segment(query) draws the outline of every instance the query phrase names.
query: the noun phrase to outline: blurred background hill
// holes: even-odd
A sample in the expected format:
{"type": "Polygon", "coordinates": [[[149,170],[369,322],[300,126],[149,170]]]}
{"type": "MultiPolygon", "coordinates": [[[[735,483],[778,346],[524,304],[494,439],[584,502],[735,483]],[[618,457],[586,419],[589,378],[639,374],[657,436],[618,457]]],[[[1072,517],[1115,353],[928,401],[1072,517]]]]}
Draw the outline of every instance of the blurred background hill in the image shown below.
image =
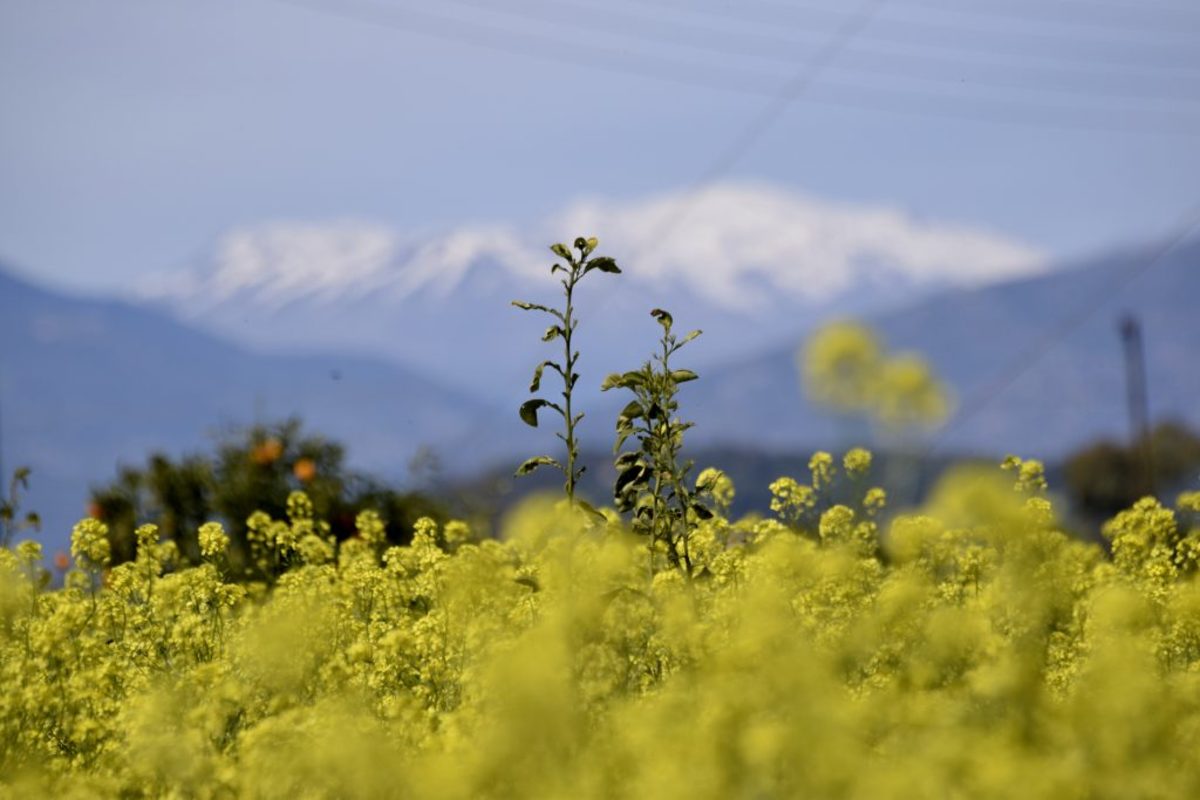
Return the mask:
{"type": "MultiPolygon", "coordinates": [[[[2,274],[0,333],[9,348],[4,375],[5,455],[35,470],[29,501],[59,538],[82,512],[88,488],[108,478],[117,462],[136,463],[152,450],[178,454],[204,448],[223,427],[294,416],[346,446],[356,466],[401,484],[410,480],[409,465],[423,454],[434,456],[444,479],[466,481],[498,464],[512,463],[549,434],[522,426],[508,400],[523,391],[523,385],[481,383],[477,392],[447,385],[447,369],[435,375],[427,364],[403,365],[403,354],[354,356],[348,343],[335,352],[302,354],[301,342],[355,323],[356,304],[335,296],[320,308],[321,326],[305,330],[301,307],[279,309],[303,333],[281,353],[267,352],[253,334],[255,313],[246,312],[246,341],[206,331],[150,303],[73,297],[2,274]]],[[[1116,297],[1107,298],[1092,316],[1014,380],[987,393],[995,378],[1023,361],[1061,317],[1144,256],[1136,248],[1089,262],[1047,269],[1037,277],[920,293],[907,305],[891,303],[868,319],[894,349],[922,352],[962,402],[983,403],[958,425],[937,436],[938,455],[998,458],[1010,451],[1060,464],[1070,452],[1105,437],[1118,443],[1129,438],[1123,363],[1115,319],[1130,312],[1144,320],[1148,378],[1154,415],[1200,428],[1199,316],[1193,308],[1200,293],[1200,245],[1183,247],[1116,297]]],[[[738,477],[761,477],[752,453],[767,463],[790,459],[802,465],[810,448],[876,444],[868,431],[839,428],[801,392],[796,353],[807,329],[829,316],[815,303],[802,318],[782,319],[757,348],[752,337],[741,353],[709,358],[701,380],[684,388],[685,412],[698,423],[690,442],[713,452],[736,453],[738,477]]],[[[510,280],[464,285],[440,298],[440,315],[473,323],[434,327],[428,317],[398,315],[390,324],[397,338],[426,343],[469,377],[483,363],[504,364],[521,371],[542,352],[535,337],[513,335],[510,280]]],[[[637,345],[652,335],[650,315],[599,305],[581,333],[587,352],[590,421],[581,429],[589,448],[604,448],[617,401],[595,391],[605,362],[615,369],[643,356],[637,345]],[[628,335],[609,339],[605,332],[621,327],[628,335]]],[[[676,306],[678,317],[703,326],[705,304],[676,306]]],[[[755,310],[743,311],[739,324],[752,325],[755,310]]]]}

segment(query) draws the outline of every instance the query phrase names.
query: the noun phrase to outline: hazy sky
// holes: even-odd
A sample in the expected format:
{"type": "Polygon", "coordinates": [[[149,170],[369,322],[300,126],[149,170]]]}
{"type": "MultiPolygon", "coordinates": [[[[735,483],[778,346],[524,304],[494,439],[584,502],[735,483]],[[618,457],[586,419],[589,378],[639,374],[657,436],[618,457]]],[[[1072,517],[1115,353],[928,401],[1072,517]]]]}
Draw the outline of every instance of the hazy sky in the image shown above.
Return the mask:
{"type": "MultiPolygon", "coordinates": [[[[406,230],[442,229],[466,222],[534,220],[581,196],[633,199],[690,185],[860,5],[846,0],[437,0],[0,0],[0,261],[56,284],[118,292],[136,277],[196,260],[225,229],[268,220],[368,219],[406,230]]],[[[833,200],[888,205],[925,217],[976,225],[1057,254],[1078,254],[1159,234],[1200,200],[1200,9],[1182,0],[884,0],[880,9],[813,84],[727,172],[731,178],[769,181],[833,200]]]]}

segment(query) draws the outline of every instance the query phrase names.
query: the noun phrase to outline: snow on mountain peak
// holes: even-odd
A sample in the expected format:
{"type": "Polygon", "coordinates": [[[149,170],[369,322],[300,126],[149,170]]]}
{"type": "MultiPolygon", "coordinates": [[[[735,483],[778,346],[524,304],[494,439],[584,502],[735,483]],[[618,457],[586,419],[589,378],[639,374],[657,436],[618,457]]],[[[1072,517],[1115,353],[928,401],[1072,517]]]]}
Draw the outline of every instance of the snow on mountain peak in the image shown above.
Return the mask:
{"type": "Polygon", "coordinates": [[[158,276],[139,287],[141,296],[196,308],[217,305],[241,293],[272,309],[302,298],[332,299],[381,292],[400,299],[425,291],[442,298],[450,296],[475,265],[485,263],[516,278],[542,279],[549,259],[546,243],[582,234],[600,236],[604,253],[616,257],[627,273],[626,280],[684,287],[719,306],[743,311],[781,300],[818,304],[851,294],[860,286],[897,280],[906,285],[972,286],[1037,273],[1046,267],[1041,252],[1001,236],[958,225],[919,221],[894,209],[837,204],[766,184],[724,183],[691,193],[676,192],[634,201],[580,200],[553,218],[522,228],[503,224],[464,226],[430,238],[405,237],[386,225],[358,221],[276,222],[236,229],[219,239],[209,263],[195,270],[158,276]]]}
{"type": "Polygon", "coordinates": [[[485,259],[519,272],[523,266],[544,261],[545,248],[528,246],[514,230],[499,225],[464,227],[439,236],[422,239],[406,237],[384,224],[360,221],[273,222],[236,228],[219,238],[208,260],[191,269],[154,274],[136,288],[141,299],[174,303],[194,311],[219,304],[243,295],[271,310],[304,298],[332,300],[382,292],[399,300],[426,289],[441,298],[450,295],[474,265],[485,259]]]}
{"type": "Polygon", "coordinates": [[[271,308],[310,295],[338,295],[349,289],[364,293],[385,284],[402,243],[396,231],[380,224],[351,220],[322,222],[271,222],[237,228],[223,235],[214,245],[210,260],[199,269],[154,275],[138,288],[143,297],[197,302],[204,306],[218,304],[244,292],[271,308]]]}
{"type": "Polygon", "coordinates": [[[562,217],[562,230],[603,231],[610,250],[625,253],[632,270],[661,283],[683,282],[710,300],[748,308],[765,303],[780,293],[814,303],[831,300],[886,272],[914,284],[977,285],[1043,271],[1046,260],[1039,251],[999,236],[951,224],[919,222],[894,209],[835,204],[767,185],[725,183],[690,194],[673,193],[634,203],[591,201],[577,203],[562,217]]]}
{"type": "Polygon", "coordinates": [[[530,265],[540,266],[546,260],[545,250],[526,241],[513,229],[502,226],[479,226],[462,228],[429,240],[414,249],[398,277],[396,289],[405,296],[428,287],[441,297],[451,295],[474,264],[485,261],[492,262],[513,272],[529,272],[530,265]]]}

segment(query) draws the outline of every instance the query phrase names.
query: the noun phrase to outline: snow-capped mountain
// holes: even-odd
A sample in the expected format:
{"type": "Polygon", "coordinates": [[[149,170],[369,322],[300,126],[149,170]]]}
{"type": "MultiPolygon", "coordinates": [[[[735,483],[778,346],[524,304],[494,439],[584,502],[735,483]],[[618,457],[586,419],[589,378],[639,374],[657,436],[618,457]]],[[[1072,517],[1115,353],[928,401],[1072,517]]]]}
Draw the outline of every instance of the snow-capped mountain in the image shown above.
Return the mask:
{"type": "Polygon", "coordinates": [[[834,204],[763,184],[723,184],[693,193],[669,194],[631,202],[580,200],[555,217],[530,224],[469,225],[438,234],[416,236],[382,224],[357,221],[269,222],[228,232],[202,263],[154,276],[137,288],[138,299],[166,307],[185,320],[248,345],[290,351],[339,349],[381,356],[426,370],[444,380],[499,398],[523,386],[528,363],[539,358],[539,323],[509,306],[510,299],[553,300],[557,284],[550,276],[548,243],[584,235],[600,236],[602,253],[615,257],[625,272],[621,277],[596,275],[581,289],[582,347],[598,373],[637,363],[650,348],[656,329],[646,312],[656,305],[674,310],[681,326],[704,328],[707,334],[695,355],[702,361],[725,360],[794,336],[821,317],[891,308],[941,289],[976,286],[1041,273],[1047,263],[1039,251],[994,234],[947,223],[921,221],[891,209],[834,204]]]}

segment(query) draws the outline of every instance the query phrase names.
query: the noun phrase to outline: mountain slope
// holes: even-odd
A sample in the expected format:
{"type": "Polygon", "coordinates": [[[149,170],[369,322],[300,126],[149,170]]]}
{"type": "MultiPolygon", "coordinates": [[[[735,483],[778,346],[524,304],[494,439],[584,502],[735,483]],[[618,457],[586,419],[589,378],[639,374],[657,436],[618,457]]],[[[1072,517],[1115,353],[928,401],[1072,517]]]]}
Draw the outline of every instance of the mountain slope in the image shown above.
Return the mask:
{"type": "Polygon", "coordinates": [[[153,448],[173,452],[207,446],[207,433],[220,424],[251,422],[259,414],[273,420],[297,413],[315,430],[347,443],[353,466],[397,476],[418,446],[460,437],[475,420],[494,414],[488,406],[410,370],[372,359],[340,356],[284,356],[256,354],[183,326],[164,315],[125,303],[69,297],[35,287],[0,271],[0,336],[5,343],[2,394],[5,467],[26,464],[33,468],[31,504],[48,520],[47,541],[61,542],[81,511],[88,484],[109,478],[118,461],[141,461],[153,448]]]}
{"type": "MultiPolygon", "coordinates": [[[[1144,328],[1151,409],[1156,419],[1175,417],[1200,427],[1200,317],[1200,242],[1178,248],[1157,266],[1104,299],[1082,325],[1032,360],[1026,356],[1041,350],[1040,343],[1119,276],[1146,257],[1146,252],[1132,251],[1086,262],[1040,277],[971,290],[948,292],[871,320],[891,348],[916,350],[930,359],[961,400],[968,400],[979,409],[947,430],[938,445],[953,450],[1011,451],[1053,459],[1095,436],[1125,436],[1128,429],[1122,353],[1116,325],[1122,313],[1136,313],[1144,328]],[[991,396],[980,395],[1018,368],[1022,374],[991,396]]],[[[708,439],[742,442],[753,436],[762,443],[786,448],[834,439],[829,416],[808,404],[800,395],[795,362],[795,346],[776,348],[758,357],[707,372],[685,400],[708,439]],[[760,434],[764,424],[770,428],[769,438],[760,434]]]]}
{"type": "MultiPolygon", "coordinates": [[[[362,356],[264,355],[182,325],[163,313],[125,303],[63,296],[0,273],[0,334],[5,345],[0,363],[5,465],[30,464],[34,468],[32,505],[48,519],[47,541],[61,543],[79,512],[89,483],[106,479],[118,461],[140,461],[153,448],[176,452],[206,445],[206,432],[222,423],[299,414],[315,429],[347,443],[353,465],[397,477],[419,444],[433,445],[459,472],[516,460],[556,447],[551,430],[523,427],[511,401],[525,396],[529,368],[554,349],[539,342],[540,321],[492,300],[522,291],[507,273],[472,262],[445,298],[431,285],[408,319],[395,322],[415,350],[428,349],[465,384],[487,383],[489,373],[473,371],[475,363],[504,362],[489,374],[513,374],[487,388],[511,400],[497,406],[387,361],[362,356]]],[[[1098,435],[1124,435],[1126,424],[1122,360],[1114,321],[1127,310],[1139,314],[1145,329],[1151,406],[1156,418],[1179,417],[1200,427],[1200,336],[1200,243],[1179,250],[1102,305],[1090,318],[966,421],[947,432],[940,451],[1010,451],[1052,459],[1098,435]]],[[[890,346],[926,354],[962,398],[973,398],[1141,254],[1133,251],[1003,284],[944,292],[872,319],[890,346]]],[[[683,413],[697,422],[689,443],[789,451],[839,443],[828,416],[808,406],[801,396],[794,361],[797,337],[784,345],[701,369],[702,379],[682,387],[683,413]]],[[[634,367],[648,355],[659,329],[646,310],[664,297],[681,330],[704,327],[706,334],[681,354],[679,366],[699,366],[751,346],[736,312],[713,319],[714,308],[677,287],[656,295],[637,292],[624,277],[596,276],[597,293],[582,316],[584,438],[590,446],[608,446],[619,398],[595,391],[606,371],[634,367]]],[[[337,322],[301,316],[291,321],[297,349],[317,335],[338,334],[337,322]]],[[[791,323],[798,330],[819,318],[815,309],[791,323]]],[[[350,322],[369,328],[370,318],[351,315],[350,322]]]]}
{"type": "Polygon", "coordinates": [[[600,373],[641,359],[643,335],[637,324],[652,307],[663,305],[701,321],[709,335],[703,357],[711,361],[744,355],[796,334],[816,316],[895,307],[947,286],[971,286],[1044,271],[1045,260],[1034,250],[986,232],[918,220],[885,208],[841,206],[763,185],[723,183],[691,196],[669,195],[625,203],[580,201],[558,217],[519,229],[508,225],[466,226],[434,236],[405,236],[385,226],[353,222],[271,223],[229,232],[200,264],[146,281],[138,295],[203,328],[251,345],[286,350],[329,348],[375,355],[419,368],[451,384],[502,399],[528,380],[525,374],[537,351],[522,344],[541,329],[509,306],[509,300],[553,301],[559,285],[547,272],[552,258],[545,245],[568,236],[598,233],[602,252],[616,257],[626,272],[616,280],[599,275],[580,289],[580,310],[589,330],[587,355],[600,373]]]}

